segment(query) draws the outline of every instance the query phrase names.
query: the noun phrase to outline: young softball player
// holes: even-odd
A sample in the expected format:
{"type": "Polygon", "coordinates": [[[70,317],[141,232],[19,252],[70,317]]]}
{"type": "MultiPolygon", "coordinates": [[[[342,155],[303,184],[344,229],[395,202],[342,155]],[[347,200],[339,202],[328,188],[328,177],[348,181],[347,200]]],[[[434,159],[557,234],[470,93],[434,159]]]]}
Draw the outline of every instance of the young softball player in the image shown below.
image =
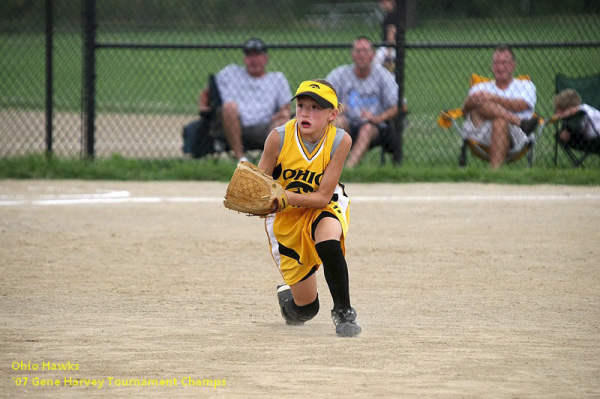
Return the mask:
{"type": "Polygon", "coordinates": [[[339,180],[352,143],[349,133],[335,127],[333,123],[340,109],[335,88],[325,80],[317,79],[302,82],[293,98],[297,100],[296,117],[282,126],[275,128],[267,137],[259,167],[276,180],[286,189],[290,205],[281,212],[267,216],[265,223],[272,255],[286,284],[278,286],[277,293],[282,315],[288,325],[299,325],[311,319],[319,312],[316,272],[321,264],[333,301],[332,317],[338,336],[352,337],[357,335],[362,331],[356,320],[356,312],[350,303],[348,269],[345,257],[345,237],[348,229],[350,200],[339,180]]]}

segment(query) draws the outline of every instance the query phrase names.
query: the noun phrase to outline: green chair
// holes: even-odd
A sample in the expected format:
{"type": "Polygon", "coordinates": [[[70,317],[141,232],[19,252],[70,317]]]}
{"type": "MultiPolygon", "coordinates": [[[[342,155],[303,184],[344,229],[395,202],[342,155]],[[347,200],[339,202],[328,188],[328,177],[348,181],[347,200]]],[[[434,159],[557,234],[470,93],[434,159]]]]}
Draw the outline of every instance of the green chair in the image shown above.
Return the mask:
{"type": "MultiPolygon", "coordinates": [[[[600,138],[591,140],[580,138],[573,139],[566,143],[559,139],[559,134],[564,128],[574,133],[575,138],[578,136],[577,131],[580,130],[587,115],[581,111],[563,120],[557,125],[555,139],[555,153],[554,162],[556,167],[558,160],[558,148],[560,147],[564,150],[574,167],[580,167],[590,154],[600,155],[600,138]]],[[[583,103],[587,104],[597,109],[600,109],[600,74],[581,77],[570,77],[563,74],[557,74],[555,81],[555,89],[556,93],[568,88],[576,90],[579,94],[583,103]]]]}

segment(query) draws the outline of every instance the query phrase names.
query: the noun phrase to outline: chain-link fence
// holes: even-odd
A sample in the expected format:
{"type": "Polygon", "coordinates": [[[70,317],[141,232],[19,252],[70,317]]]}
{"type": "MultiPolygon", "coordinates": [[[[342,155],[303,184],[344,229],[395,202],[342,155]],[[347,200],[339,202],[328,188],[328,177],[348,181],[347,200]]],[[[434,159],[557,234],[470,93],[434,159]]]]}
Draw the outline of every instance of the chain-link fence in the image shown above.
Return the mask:
{"type": "MultiPolygon", "coordinates": [[[[99,0],[82,2],[73,0],[25,1],[7,0],[0,7],[0,157],[49,152],[63,157],[86,156],[105,157],[116,153],[133,158],[188,158],[183,152],[182,128],[198,118],[197,96],[210,77],[232,62],[243,67],[242,45],[249,37],[258,37],[268,44],[268,71],[283,71],[293,92],[302,80],[327,76],[336,66],[353,63],[351,56],[352,41],[359,36],[370,37],[375,51],[385,47],[383,31],[384,1],[325,1],[259,0],[251,1],[217,0],[155,0],[135,1],[99,0]]],[[[396,0],[395,5],[401,17],[397,19],[398,63],[393,71],[408,105],[407,124],[391,124],[399,139],[392,147],[384,145],[387,160],[395,147],[403,165],[456,165],[462,141],[459,135],[439,127],[436,121],[440,111],[461,106],[467,94],[471,72],[491,77],[491,55],[499,43],[510,44],[516,56],[516,75],[529,74],[537,89],[536,112],[545,117],[552,115],[555,75],[583,76],[600,73],[600,4],[594,0],[532,2],[527,0],[495,1],[396,0]]],[[[535,146],[535,167],[554,166],[554,127],[545,127],[535,146]]],[[[365,157],[363,163],[380,162],[381,147],[374,147],[365,157]]],[[[559,165],[568,166],[565,156],[559,155],[559,165]]],[[[518,161],[515,167],[524,167],[526,161],[518,161]]]]}

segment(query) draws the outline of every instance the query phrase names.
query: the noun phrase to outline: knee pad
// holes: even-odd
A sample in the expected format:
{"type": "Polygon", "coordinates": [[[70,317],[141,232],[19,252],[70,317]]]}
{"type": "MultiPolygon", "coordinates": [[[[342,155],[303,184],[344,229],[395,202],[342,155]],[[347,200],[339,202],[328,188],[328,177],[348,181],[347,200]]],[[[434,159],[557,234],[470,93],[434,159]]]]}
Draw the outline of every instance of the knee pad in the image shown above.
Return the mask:
{"type": "Polygon", "coordinates": [[[286,302],[285,309],[287,315],[297,321],[302,323],[310,320],[315,317],[318,313],[320,308],[318,296],[317,294],[317,298],[311,303],[303,306],[298,306],[292,301],[286,302]]]}

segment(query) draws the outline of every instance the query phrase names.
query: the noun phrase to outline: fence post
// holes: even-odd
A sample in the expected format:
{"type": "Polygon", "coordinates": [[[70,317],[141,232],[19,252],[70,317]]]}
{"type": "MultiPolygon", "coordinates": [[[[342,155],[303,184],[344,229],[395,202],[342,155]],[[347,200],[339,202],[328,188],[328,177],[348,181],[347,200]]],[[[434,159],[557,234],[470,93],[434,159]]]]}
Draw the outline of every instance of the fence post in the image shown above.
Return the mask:
{"type": "Polygon", "coordinates": [[[84,36],[83,45],[83,83],[82,87],[83,91],[82,99],[83,103],[82,109],[83,129],[82,135],[83,145],[85,152],[85,156],[90,159],[94,158],[95,109],[95,90],[96,68],[95,61],[96,39],[96,0],[87,0],[83,2],[83,32],[84,36]]]}
{"type": "Polygon", "coordinates": [[[398,138],[398,143],[393,158],[398,165],[402,165],[403,161],[403,130],[405,114],[402,111],[403,107],[405,67],[405,51],[407,8],[407,0],[396,0],[396,8],[398,17],[396,23],[396,66],[395,75],[398,86],[398,111],[395,122],[395,127],[398,138]]]}
{"type": "Polygon", "coordinates": [[[52,0],[46,0],[45,3],[45,53],[45,81],[46,85],[45,90],[45,114],[46,148],[47,157],[52,155],[53,135],[53,4],[52,0]]]}

